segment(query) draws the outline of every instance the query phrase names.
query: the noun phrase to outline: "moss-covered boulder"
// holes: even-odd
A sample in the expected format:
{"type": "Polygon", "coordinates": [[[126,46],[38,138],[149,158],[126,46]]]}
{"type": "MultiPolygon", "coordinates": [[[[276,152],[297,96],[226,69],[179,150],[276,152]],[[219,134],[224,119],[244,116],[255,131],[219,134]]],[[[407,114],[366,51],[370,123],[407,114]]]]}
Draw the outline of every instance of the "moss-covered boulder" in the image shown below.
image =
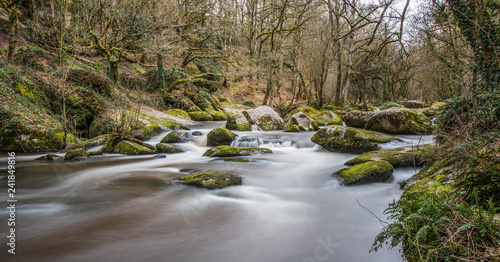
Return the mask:
{"type": "Polygon", "coordinates": [[[423,108],[417,111],[423,114],[428,117],[434,116],[436,113],[436,112],[433,108],[429,107],[425,107],[427,108],[423,108]]]}
{"type": "Polygon", "coordinates": [[[260,154],[264,154],[273,153],[272,150],[265,148],[257,148],[253,147],[249,148],[240,148],[228,146],[222,145],[224,146],[218,146],[210,149],[206,151],[203,155],[203,156],[214,157],[221,157],[242,156],[255,155],[260,154]]]}
{"type": "Polygon", "coordinates": [[[165,112],[165,113],[176,117],[181,118],[188,120],[192,120],[188,113],[185,111],[181,109],[171,109],[165,112]]]}
{"type": "Polygon", "coordinates": [[[416,100],[409,100],[405,101],[401,101],[398,103],[408,108],[422,108],[426,107],[425,102],[416,100]]]}
{"type": "Polygon", "coordinates": [[[354,110],[356,111],[347,112],[343,118],[346,125],[350,127],[362,128],[366,128],[365,127],[369,119],[377,113],[378,112],[370,111],[364,111],[354,110]]]}
{"type": "Polygon", "coordinates": [[[186,143],[192,141],[194,138],[192,134],[191,133],[178,130],[175,130],[170,132],[162,138],[161,143],[186,143]]]}
{"type": "Polygon", "coordinates": [[[294,125],[286,125],[284,131],[285,132],[299,132],[301,131],[299,127],[300,126],[294,125]]]}
{"type": "Polygon", "coordinates": [[[35,159],[36,160],[49,161],[53,161],[59,158],[60,158],[60,156],[53,154],[49,154],[51,153],[44,155],[35,159]]]}
{"type": "Polygon", "coordinates": [[[275,130],[283,130],[284,125],[284,121],[275,110],[268,106],[261,106],[254,109],[247,110],[242,112],[246,117],[251,124],[259,126],[262,130],[266,131],[275,130]]]}
{"type": "Polygon", "coordinates": [[[203,111],[196,111],[194,112],[190,112],[188,113],[192,120],[197,121],[213,121],[213,117],[207,112],[203,111]]]}
{"type": "Polygon", "coordinates": [[[441,112],[448,104],[444,102],[436,102],[431,105],[432,110],[433,108],[436,113],[437,113],[441,112]]]}
{"type": "Polygon", "coordinates": [[[428,152],[432,151],[434,147],[430,145],[424,145],[417,147],[411,146],[392,149],[373,151],[362,154],[350,160],[345,163],[347,165],[355,165],[371,161],[383,160],[388,162],[394,167],[407,167],[420,166],[425,163],[423,155],[428,152]]]}
{"type": "Polygon", "coordinates": [[[154,154],[157,152],[156,151],[150,148],[140,144],[133,142],[124,140],[117,144],[111,151],[113,153],[125,154],[130,155],[137,155],[154,154]]]}
{"type": "Polygon", "coordinates": [[[334,176],[338,178],[342,184],[347,186],[351,185],[355,185],[378,182],[383,182],[388,180],[392,178],[392,174],[394,170],[393,166],[387,161],[380,160],[378,161],[371,161],[356,165],[352,167],[341,169],[334,173],[334,176]]]}
{"type": "Polygon", "coordinates": [[[215,111],[210,113],[213,119],[213,121],[223,121],[227,120],[227,116],[223,113],[219,111],[215,111]]]}
{"type": "Polygon", "coordinates": [[[175,182],[190,186],[203,188],[208,189],[218,189],[242,184],[242,178],[239,176],[231,174],[216,172],[201,172],[203,173],[198,173],[180,177],[175,182]]]}
{"type": "Polygon", "coordinates": [[[356,153],[362,153],[376,150],[379,148],[378,143],[385,143],[399,139],[395,137],[381,133],[366,130],[343,126],[335,125],[331,125],[321,129],[312,136],[311,141],[320,145],[330,151],[356,153]]]}
{"type": "Polygon", "coordinates": [[[87,158],[89,154],[83,149],[80,148],[80,149],[71,150],[65,154],[64,159],[66,161],[79,161],[83,160],[87,158]]]}
{"type": "Polygon", "coordinates": [[[365,127],[365,128],[370,130],[393,134],[431,134],[433,129],[431,120],[421,113],[409,109],[399,108],[393,108],[395,109],[384,110],[376,114],[369,119],[365,127]]]}
{"type": "Polygon", "coordinates": [[[455,180],[455,172],[453,171],[452,164],[446,162],[446,159],[439,159],[441,160],[436,160],[430,163],[426,163],[424,167],[416,174],[410,178],[401,183],[401,189],[405,189],[404,190],[403,194],[414,193],[419,192],[434,193],[453,190],[454,186],[455,180]]]}
{"type": "Polygon", "coordinates": [[[231,145],[232,142],[237,135],[226,128],[219,127],[210,131],[207,136],[207,146],[231,145]]]}
{"type": "Polygon", "coordinates": [[[226,128],[230,130],[246,131],[250,131],[251,129],[251,125],[247,118],[246,117],[242,112],[236,112],[229,115],[228,118],[226,125],[226,128]]]}
{"type": "Polygon", "coordinates": [[[162,129],[160,125],[159,125],[155,122],[146,122],[138,126],[137,129],[132,130],[132,134],[131,134],[133,137],[143,141],[149,140],[150,139],[154,136],[161,133],[162,129]]]}
{"type": "Polygon", "coordinates": [[[342,124],[343,121],[338,115],[333,112],[329,110],[317,110],[311,107],[304,106],[295,109],[289,113],[287,115],[285,118],[285,122],[288,122],[291,117],[297,113],[301,112],[305,114],[316,121],[316,122],[319,126],[332,125],[338,125],[342,124]]]}
{"type": "Polygon", "coordinates": [[[183,152],[183,150],[176,146],[164,143],[159,143],[157,144],[156,145],[156,151],[159,153],[164,153],[168,154],[181,153],[183,152]]]}
{"type": "MultiPolygon", "coordinates": [[[[30,153],[43,152],[58,151],[62,149],[63,145],[64,133],[60,132],[56,133],[50,132],[44,132],[38,131],[35,132],[24,134],[20,132],[22,134],[15,136],[10,136],[4,137],[2,144],[2,151],[7,152],[21,152],[30,153]]],[[[66,134],[66,140],[67,144],[69,144],[76,141],[76,138],[70,134],[66,134]]]]}
{"type": "Polygon", "coordinates": [[[92,147],[103,145],[105,142],[107,138],[108,140],[109,135],[102,135],[97,137],[83,141],[70,145],[63,150],[63,152],[68,152],[68,151],[80,148],[82,148],[86,150],[92,147]]]}
{"type": "Polygon", "coordinates": [[[292,126],[294,125],[298,127],[300,131],[316,131],[319,129],[317,124],[315,120],[311,118],[302,112],[298,112],[290,117],[289,121],[288,121],[286,126],[292,126]]]}
{"type": "Polygon", "coordinates": [[[127,115],[133,120],[138,117],[137,121],[131,121],[139,124],[133,128],[138,129],[142,129],[144,125],[155,125],[151,123],[155,123],[158,125],[162,126],[171,130],[178,130],[180,129],[185,130],[189,130],[188,125],[193,124],[193,122],[187,119],[174,116],[149,108],[143,108],[140,112],[133,110],[128,110],[127,115]]]}

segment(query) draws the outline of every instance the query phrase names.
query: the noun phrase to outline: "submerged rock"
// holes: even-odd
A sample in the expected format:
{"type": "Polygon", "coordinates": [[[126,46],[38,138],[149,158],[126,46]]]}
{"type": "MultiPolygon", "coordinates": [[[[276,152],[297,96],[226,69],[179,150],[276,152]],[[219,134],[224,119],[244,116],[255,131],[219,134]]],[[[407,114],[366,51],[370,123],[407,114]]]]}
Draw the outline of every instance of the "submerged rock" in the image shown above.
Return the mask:
{"type": "Polygon", "coordinates": [[[380,111],[375,112],[373,111],[364,111],[354,110],[356,111],[352,111],[345,114],[344,119],[345,124],[350,127],[362,128],[366,128],[365,127],[369,119],[380,111]]]}
{"type": "Polygon", "coordinates": [[[173,145],[172,145],[165,143],[159,143],[157,144],[156,145],[156,151],[159,153],[165,153],[169,154],[178,153],[182,153],[183,151],[183,150],[173,145]]]}
{"type": "Polygon", "coordinates": [[[67,161],[80,161],[85,159],[88,157],[88,153],[83,149],[79,148],[79,149],[72,150],[66,153],[64,157],[64,160],[67,161]]]}
{"type": "Polygon", "coordinates": [[[347,186],[352,185],[356,185],[377,182],[383,182],[389,180],[392,176],[394,169],[392,165],[388,162],[383,160],[377,161],[372,161],[356,165],[352,167],[341,169],[333,174],[339,179],[342,184],[347,186]]]}
{"type": "Polygon", "coordinates": [[[289,126],[296,126],[298,127],[300,131],[316,131],[319,129],[317,124],[315,120],[311,118],[302,112],[299,112],[291,116],[285,128],[289,126]]]}
{"type": "Polygon", "coordinates": [[[191,133],[193,136],[203,136],[203,133],[199,131],[195,131],[191,133]]]}
{"type": "Polygon", "coordinates": [[[213,117],[207,112],[203,111],[196,111],[194,112],[190,112],[188,113],[192,120],[197,121],[213,121],[213,117]]]}
{"type": "Polygon", "coordinates": [[[207,146],[231,145],[232,142],[237,135],[228,129],[226,128],[219,127],[210,131],[207,136],[207,146]]]}
{"type": "Polygon", "coordinates": [[[311,141],[320,145],[330,151],[356,153],[362,153],[379,149],[378,143],[385,143],[399,139],[395,137],[381,133],[361,129],[350,127],[335,125],[331,125],[321,129],[312,136],[311,141]]]}
{"type": "Polygon", "coordinates": [[[384,110],[371,117],[368,121],[365,127],[366,129],[394,134],[429,134],[433,131],[432,123],[429,118],[422,114],[409,109],[399,108],[393,108],[395,109],[384,110]]]}
{"type": "Polygon", "coordinates": [[[383,160],[388,162],[394,167],[405,167],[422,166],[424,163],[423,154],[430,151],[434,149],[434,147],[429,145],[423,145],[418,148],[411,146],[392,149],[374,151],[362,154],[346,162],[345,165],[355,165],[371,161],[383,160]]]}
{"type": "Polygon", "coordinates": [[[228,146],[222,145],[224,146],[218,146],[210,149],[206,151],[203,155],[203,156],[214,157],[221,157],[242,156],[255,155],[260,154],[264,154],[273,153],[272,150],[265,148],[254,148],[256,147],[250,148],[252,147],[246,148],[241,148],[228,146]]]}
{"type": "Polygon", "coordinates": [[[247,110],[242,112],[246,117],[250,124],[254,124],[260,127],[263,131],[278,130],[283,130],[284,124],[284,120],[280,117],[278,113],[268,106],[260,106],[259,108],[247,110]]]}
{"type": "Polygon", "coordinates": [[[193,140],[194,138],[192,134],[191,133],[177,130],[175,130],[170,132],[166,135],[166,136],[162,138],[161,143],[185,143],[193,140]]]}
{"type": "Polygon", "coordinates": [[[177,178],[176,182],[190,186],[203,188],[208,189],[218,189],[236,185],[242,185],[242,178],[239,176],[231,174],[216,172],[204,172],[184,176],[177,178]]]}

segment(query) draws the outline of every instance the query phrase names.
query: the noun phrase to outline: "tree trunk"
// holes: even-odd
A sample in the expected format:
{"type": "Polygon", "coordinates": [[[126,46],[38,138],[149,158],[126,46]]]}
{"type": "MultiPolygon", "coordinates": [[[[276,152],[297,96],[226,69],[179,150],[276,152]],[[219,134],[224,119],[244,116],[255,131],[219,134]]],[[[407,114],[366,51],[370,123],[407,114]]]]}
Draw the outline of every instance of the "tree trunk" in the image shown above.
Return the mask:
{"type": "Polygon", "coordinates": [[[8,33],[9,31],[8,50],[7,60],[10,64],[13,60],[13,57],[15,50],[17,42],[17,26],[18,14],[16,10],[8,10],[9,16],[8,33]]]}
{"type": "Polygon", "coordinates": [[[159,53],[157,55],[157,60],[158,78],[158,88],[160,89],[164,89],[165,87],[165,76],[163,60],[163,56],[159,53]]]}

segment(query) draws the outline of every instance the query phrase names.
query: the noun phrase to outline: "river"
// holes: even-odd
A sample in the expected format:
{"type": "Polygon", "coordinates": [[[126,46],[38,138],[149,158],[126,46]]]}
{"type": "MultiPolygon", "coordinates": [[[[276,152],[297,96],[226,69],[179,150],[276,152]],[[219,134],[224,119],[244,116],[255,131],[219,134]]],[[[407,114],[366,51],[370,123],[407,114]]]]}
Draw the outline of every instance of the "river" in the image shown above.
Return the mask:
{"type": "MultiPolygon", "coordinates": [[[[369,253],[372,242],[383,226],[375,216],[385,220],[384,209],[402,194],[398,183],[414,174],[417,170],[413,168],[397,168],[394,173],[394,180],[390,182],[348,187],[340,186],[331,173],[346,166],[342,164],[356,155],[329,152],[320,148],[309,140],[314,132],[288,133],[270,131],[235,132],[239,135],[238,146],[258,145],[271,148],[275,153],[248,157],[251,162],[224,162],[201,156],[205,151],[206,134],[215,127],[224,126],[226,122],[209,122],[190,128],[204,133],[188,144],[177,144],[187,152],[159,158],[152,156],[129,156],[108,154],[75,163],[33,161],[41,154],[16,156],[16,191],[18,200],[16,214],[16,255],[8,254],[6,243],[8,210],[4,208],[7,200],[6,155],[0,156],[1,182],[0,204],[0,261],[137,261],[202,262],[269,261],[277,262],[346,261],[403,261],[397,249],[391,250],[383,249],[375,253],[369,253]],[[226,171],[242,175],[243,185],[213,191],[172,184],[172,179],[194,171],[226,171]]],[[[384,148],[405,146],[419,142],[418,136],[400,136],[405,141],[388,144],[384,148]]],[[[433,139],[427,135],[420,143],[429,143],[433,139]]],[[[153,138],[149,143],[156,144],[163,134],[153,138]]]]}

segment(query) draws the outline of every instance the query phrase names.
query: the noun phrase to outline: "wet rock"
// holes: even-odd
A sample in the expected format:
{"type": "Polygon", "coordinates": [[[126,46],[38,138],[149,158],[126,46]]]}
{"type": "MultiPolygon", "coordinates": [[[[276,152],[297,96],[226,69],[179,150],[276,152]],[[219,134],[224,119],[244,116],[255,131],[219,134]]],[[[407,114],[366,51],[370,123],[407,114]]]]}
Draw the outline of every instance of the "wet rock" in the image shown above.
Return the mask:
{"type": "Polygon", "coordinates": [[[236,112],[229,115],[226,125],[226,128],[230,130],[249,131],[251,130],[251,125],[247,118],[246,117],[242,112],[236,112]]]}
{"type": "Polygon", "coordinates": [[[73,144],[67,147],[62,151],[64,152],[68,152],[68,151],[80,148],[86,149],[97,146],[103,145],[105,142],[109,137],[109,135],[102,135],[97,137],[73,144]]]}
{"type": "Polygon", "coordinates": [[[210,114],[212,117],[214,122],[215,121],[223,121],[227,120],[227,116],[223,113],[219,111],[213,111],[215,112],[211,112],[210,114]]]}
{"type": "Polygon", "coordinates": [[[44,155],[35,159],[36,160],[55,161],[53,160],[55,160],[62,157],[59,156],[54,154],[49,154],[51,153],[44,155]]]}
{"type": "Polygon", "coordinates": [[[379,148],[378,143],[385,143],[399,139],[395,137],[381,133],[350,127],[335,125],[331,125],[321,129],[312,136],[311,141],[320,145],[330,151],[356,153],[362,153],[376,150],[379,148]]]}
{"type": "Polygon", "coordinates": [[[85,159],[88,157],[88,153],[83,149],[80,148],[80,149],[71,150],[65,154],[64,159],[66,161],[72,161],[72,162],[76,161],[80,161],[85,159]]]}
{"type": "Polygon", "coordinates": [[[260,106],[259,108],[247,110],[242,112],[247,118],[251,125],[254,124],[260,127],[263,131],[278,130],[283,130],[284,124],[284,120],[280,117],[278,113],[268,106],[260,106]]]}
{"type": "Polygon", "coordinates": [[[424,154],[433,150],[435,148],[431,145],[423,145],[418,147],[411,146],[392,149],[373,151],[366,153],[360,155],[346,162],[345,165],[355,165],[371,161],[383,160],[388,162],[394,167],[405,167],[422,166],[425,162],[423,158],[424,154]]]}
{"type": "Polygon", "coordinates": [[[291,117],[295,114],[301,112],[305,114],[314,120],[319,126],[332,125],[341,125],[343,121],[338,115],[331,111],[327,110],[317,110],[313,108],[304,106],[305,107],[300,107],[292,111],[285,117],[285,121],[288,122],[291,117]]]}
{"type": "Polygon", "coordinates": [[[288,125],[288,123],[285,127],[284,132],[299,132],[301,131],[299,127],[300,126],[294,125],[288,125]]]}
{"type": "Polygon", "coordinates": [[[192,120],[197,121],[213,121],[213,117],[207,112],[203,111],[196,111],[194,112],[190,112],[188,113],[192,120]]]}
{"type": "Polygon", "coordinates": [[[316,131],[319,129],[317,124],[315,120],[311,118],[304,113],[302,112],[298,112],[290,117],[289,121],[287,122],[287,126],[294,126],[294,125],[298,127],[300,131],[316,131]]]}
{"type": "Polygon", "coordinates": [[[157,152],[156,151],[150,148],[140,144],[133,142],[124,140],[119,143],[113,148],[109,151],[112,153],[117,153],[131,155],[137,155],[154,154],[157,152]]]}
{"type": "Polygon", "coordinates": [[[392,109],[384,110],[376,114],[369,119],[365,127],[366,129],[376,131],[393,134],[430,134],[433,129],[430,119],[421,113],[409,109],[399,108],[392,109]]]}
{"type": "Polygon", "coordinates": [[[160,143],[156,144],[156,151],[159,153],[164,153],[168,154],[181,153],[183,152],[183,150],[173,145],[172,145],[165,143],[160,143]]]}
{"type": "Polygon", "coordinates": [[[242,184],[242,178],[239,176],[231,174],[216,172],[201,172],[203,173],[198,173],[185,176],[179,177],[175,182],[183,184],[190,186],[208,189],[218,189],[242,184]]]}
{"type": "Polygon", "coordinates": [[[165,112],[165,113],[176,117],[181,118],[188,120],[191,120],[191,118],[187,112],[181,109],[171,109],[165,112]]]}
{"type": "Polygon", "coordinates": [[[210,131],[207,136],[207,146],[231,145],[232,142],[237,135],[226,128],[219,127],[210,131]]]}
{"type": "Polygon", "coordinates": [[[203,133],[199,131],[195,131],[191,133],[193,136],[203,136],[203,133]]]}
{"type": "Polygon", "coordinates": [[[356,165],[352,167],[341,169],[334,173],[334,176],[338,178],[342,184],[347,186],[351,185],[355,185],[378,182],[383,182],[388,180],[392,178],[392,174],[394,170],[393,166],[387,161],[380,160],[378,161],[371,161],[356,165]]]}
{"type": "Polygon", "coordinates": [[[182,131],[178,130],[174,130],[174,131],[169,132],[166,136],[162,138],[161,143],[184,143],[192,141],[194,139],[193,135],[187,132],[182,131]]]}
{"type": "Polygon", "coordinates": [[[217,146],[206,151],[203,155],[203,156],[214,157],[221,157],[242,156],[247,156],[251,155],[264,154],[273,153],[272,150],[265,148],[257,148],[253,147],[247,148],[240,148],[228,146],[217,146]]]}
{"type": "Polygon", "coordinates": [[[371,111],[362,111],[356,110],[346,113],[343,119],[344,119],[345,124],[350,127],[362,128],[366,128],[365,127],[369,119],[373,116],[379,112],[371,111]]]}

